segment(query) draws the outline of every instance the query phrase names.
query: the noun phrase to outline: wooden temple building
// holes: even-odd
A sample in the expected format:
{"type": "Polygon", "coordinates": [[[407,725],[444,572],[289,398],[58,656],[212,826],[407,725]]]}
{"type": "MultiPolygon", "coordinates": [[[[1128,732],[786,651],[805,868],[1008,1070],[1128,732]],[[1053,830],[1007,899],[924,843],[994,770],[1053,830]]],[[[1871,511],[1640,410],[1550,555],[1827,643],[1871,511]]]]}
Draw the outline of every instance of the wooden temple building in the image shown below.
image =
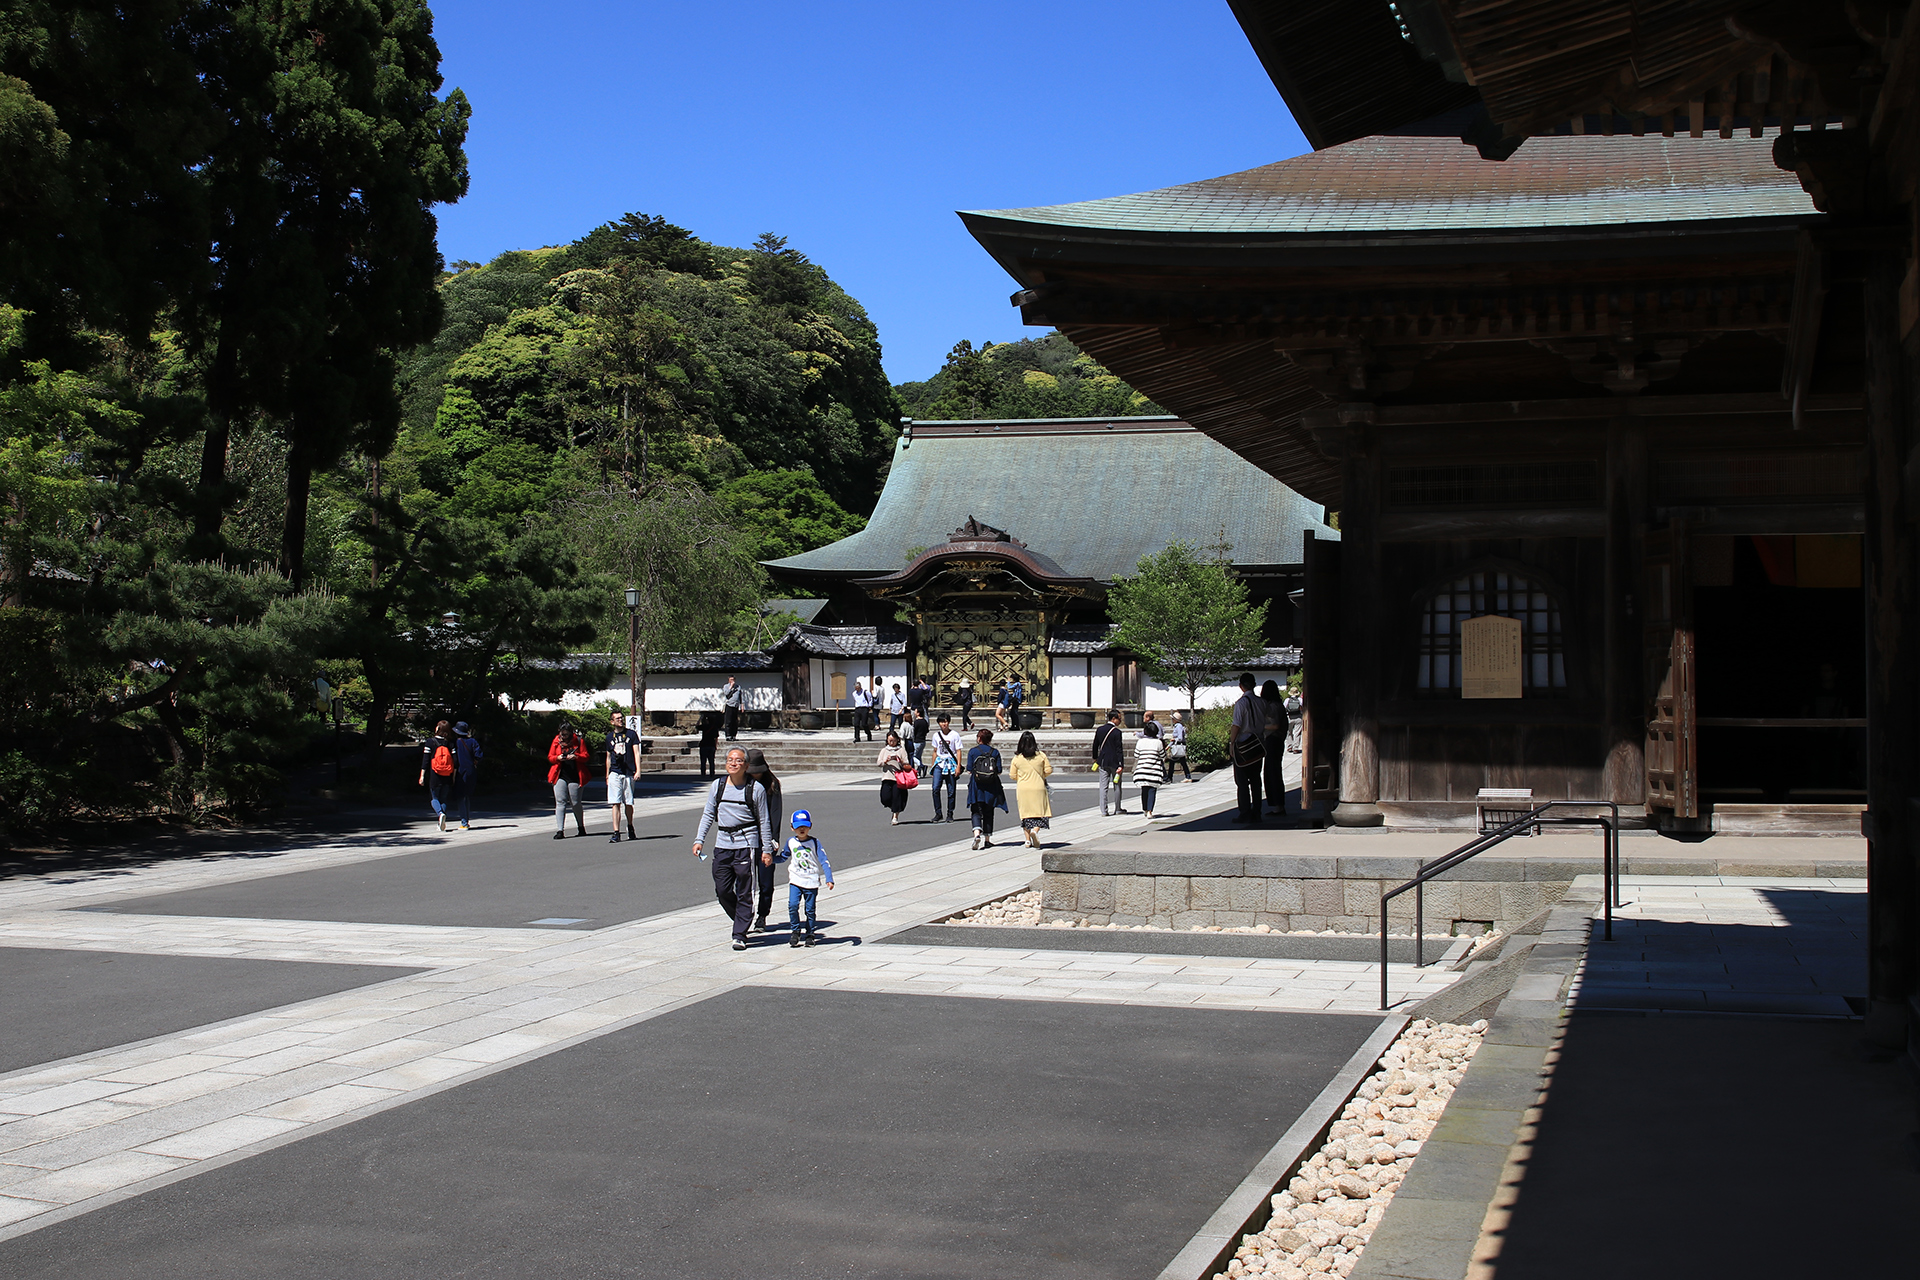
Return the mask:
{"type": "Polygon", "coordinates": [[[1914,185],[1920,164],[1920,18],[1907,3],[1544,4],[1538,0],[1232,0],[1236,16],[1316,151],[1290,161],[1159,191],[1067,205],[964,213],[967,227],[1020,284],[1014,300],[1030,324],[1054,326],[1131,384],[1304,496],[1338,511],[1342,541],[1308,545],[1305,638],[1313,782],[1343,824],[1430,823],[1465,814],[1480,786],[1532,786],[1535,796],[1618,801],[1667,831],[1865,829],[1872,882],[1870,1031],[1885,1044],[1906,1044],[1916,1017],[1916,917],[1920,915],[1920,599],[1915,580],[1920,468],[1912,419],[1920,343],[1914,185]]]}
{"type": "MultiPolygon", "coordinates": [[[[1085,709],[1185,706],[1185,696],[1151,685],[1135,658],[1110,644],[1106,588],[1176,539],[1198,548],[1222,547],[1255,601],[1267,601],[1267,653],[1256,666],[1264,675],[1297,667],[1296,609],[1287,598],[1301,587],[1306,547],[1337,540],[1320,506],[1183,420],[1154,416],[1101,419],[906,421],[877,507],[864,530],[834,543],[766,564],[774,578],[819,593],[842,623],[909,629],[901,679],[928,678],[938,705],[952,705],[960,681],[970,681],[983,705],[1010,680],[1022,681],[1028,706],[1085,709]]],[[[806,677],[789,677],[789,705],[845,706],[847,667],[816,659],[806,677]]]]}

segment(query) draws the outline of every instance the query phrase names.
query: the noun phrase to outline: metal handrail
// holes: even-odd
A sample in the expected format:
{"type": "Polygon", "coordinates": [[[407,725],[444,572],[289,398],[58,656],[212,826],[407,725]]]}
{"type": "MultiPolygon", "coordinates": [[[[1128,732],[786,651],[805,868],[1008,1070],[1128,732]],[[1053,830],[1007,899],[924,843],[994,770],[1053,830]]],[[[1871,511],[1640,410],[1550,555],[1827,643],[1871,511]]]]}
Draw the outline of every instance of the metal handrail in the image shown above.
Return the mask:
{"type": "Polygon", "coordinates": [[[1430,864],[1423,863],[1417,876],[1393,889],[1382,892],[1380,903],[1381,926],[1380,957],[1381,1011],[1389,1009],[1388,974],[1389,952],[1387,911],[1390,900],[1411,889],[1415,891],[1416,909],[1414,930],[1416,967],[1424,967],[1424,883],[1456,868],[1472,858],[1536,825],[1597,826],[1603,831],[1603,905],[1606,940],[1612,941],[1612,908],[1619,903],[1619,804],[1613,802],[1553,800],[1537,805],[1524,814],[1491,831],[1483,831],[1471,841],[1430,864]],[[1556,807],[1609,808],[1609,818],[1598,815],[1543,818],[1539,816],[1556,807]]]}

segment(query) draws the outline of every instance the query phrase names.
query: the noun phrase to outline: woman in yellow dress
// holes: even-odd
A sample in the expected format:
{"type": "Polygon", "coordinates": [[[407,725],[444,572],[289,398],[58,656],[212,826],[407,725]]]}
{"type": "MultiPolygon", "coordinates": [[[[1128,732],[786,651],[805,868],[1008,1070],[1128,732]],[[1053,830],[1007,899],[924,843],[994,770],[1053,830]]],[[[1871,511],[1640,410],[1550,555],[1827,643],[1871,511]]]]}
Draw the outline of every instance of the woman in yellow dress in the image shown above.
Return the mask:
{"type": "Polygon", "coordinates": [[[1054,770],[1045,753],[1038,750],[1035,734],[1026,730],[1020,736],[1015,754],[1009,768],[1009,775],[1017,784],[1017,804],[1024,836],[1028,846],[1039,848],[1038,831],[1047,829],[1051,818],[1050,791],[1047,779],[1054,770]]]}

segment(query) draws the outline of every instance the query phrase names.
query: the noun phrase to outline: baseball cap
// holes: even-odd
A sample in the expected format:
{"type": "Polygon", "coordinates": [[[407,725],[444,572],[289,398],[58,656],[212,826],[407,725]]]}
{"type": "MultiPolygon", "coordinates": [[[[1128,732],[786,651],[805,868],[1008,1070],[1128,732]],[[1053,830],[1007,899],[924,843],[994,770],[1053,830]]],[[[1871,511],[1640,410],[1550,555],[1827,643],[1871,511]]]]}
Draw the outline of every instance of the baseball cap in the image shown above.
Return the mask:
{"type": "Polygon", "coordinates": [[[811,827],[811,817],[807,810],[801,809],[794,812],[790,819],[790,826],[795,829],[802,827],[811,827]]]}

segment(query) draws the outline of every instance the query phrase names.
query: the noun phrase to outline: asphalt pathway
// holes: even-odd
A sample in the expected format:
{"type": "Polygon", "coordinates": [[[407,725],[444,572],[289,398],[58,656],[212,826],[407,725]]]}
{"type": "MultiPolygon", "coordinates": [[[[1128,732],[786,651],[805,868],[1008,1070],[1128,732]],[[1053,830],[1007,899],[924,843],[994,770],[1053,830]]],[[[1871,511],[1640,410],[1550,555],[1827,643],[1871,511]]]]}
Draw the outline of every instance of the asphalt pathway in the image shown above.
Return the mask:
{"type": "Polygon", "coordinates": [[[0,1274],[22,1280],[173,1279],[375,1280],[394,1276],[500,1278],[553,1274],[602,1277],[929,1277],[1088,1280],[1155,1276],[1378,1024],[1368,1017],[744,988],[0,1243],[0,1274]]]}
{"type": "Polygon", "coordinates": [[[171,1033],[418,972],[398,967],[247,960],[58,949],[0,947],[0,1073],[171,1033]]]}
{"type": "MultiPolygon", "coordinates": [[[[712,901],[711,872],[689,852],[700,811],[690,808],[636,821],[639,840],[610,844],[608,807],[588,807],[588,836],[553,840],[549,829],[521,837],[461,842],[456,831],[445,844],[417,853],[122,901],[98,909],[128,913],[422,925],[593,929],[657,915],[712,901]]],[[[966,838],[968,822],[933,823],[930,797],[916,793],[900,825],[893,827],[878,800],[878,780],[864,778],[788,791],[786,811],[807,808],[834,867],[850,867],[966,838]]],[[[1054,789],[1053,810],[1062,815],[1097,804],[1097,788],[1071,779],[1054,789]]],[[[1018,841],[1017,821],[1002,813],[1000,838],[1018,841]]]]}

